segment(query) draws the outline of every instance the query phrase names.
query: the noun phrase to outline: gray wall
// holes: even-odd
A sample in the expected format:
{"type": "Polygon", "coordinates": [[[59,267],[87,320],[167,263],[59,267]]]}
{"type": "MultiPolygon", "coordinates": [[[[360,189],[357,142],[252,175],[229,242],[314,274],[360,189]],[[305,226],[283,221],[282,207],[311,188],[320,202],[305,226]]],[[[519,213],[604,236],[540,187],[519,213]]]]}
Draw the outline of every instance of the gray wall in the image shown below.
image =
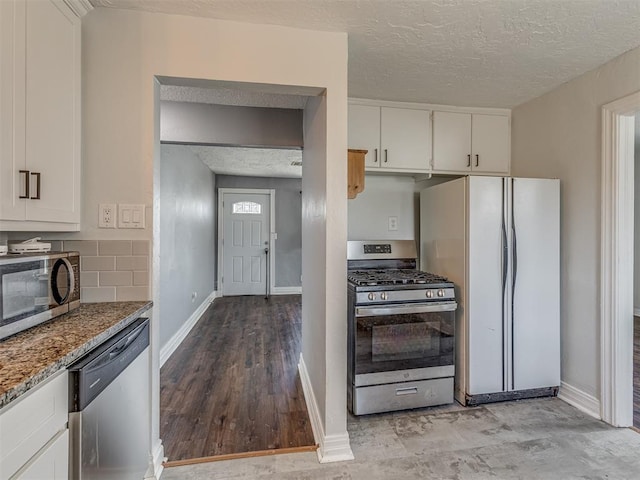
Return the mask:
{"type": "Polygon", "coordinates": [[[640,111],[635,115],[635,146],[634,153],[635,163],[634,174],[635,178],[634,199],[634,245],[634,310],[640,311],[640,111]]]}
{"type": "Polygon", "coordinates": [[[299,148],[303,147],[302,124],[302,110],[292,109],[216,105],[169,101],[162,101],[161,106],[161,142],[219,145],[250,146],[275,146],[289,148],[299,148]]]}
{"type": "Polygon", "coordinates": [[[161,145],[160,185],[160,286],[160,345],[164,346],[208,296],[214,291],[216,260],[215,237],[216,211],[215,174],[186,148],[172,145],[161,145]],[[192,298],[193,292],[197,293],[196,298],[192,298]]]}
{"type": "Polygon", "coordinates": [[[274,287],[299,287],[301,283],[302,248],[301,227],[301,179],[291,178],[273,178],[238,176],[216,175],[216,188],[240,188],[263,189],[275,189],[275,226],[277,237],[274,247],[274,262],[275,276],[274,287]]]}

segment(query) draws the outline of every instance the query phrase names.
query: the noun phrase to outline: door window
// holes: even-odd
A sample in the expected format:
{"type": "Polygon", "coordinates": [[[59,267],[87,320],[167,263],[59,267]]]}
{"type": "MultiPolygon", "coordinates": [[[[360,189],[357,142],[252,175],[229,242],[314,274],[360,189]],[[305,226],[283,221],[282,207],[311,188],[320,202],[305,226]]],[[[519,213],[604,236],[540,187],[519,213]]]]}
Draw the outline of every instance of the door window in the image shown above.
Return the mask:
{"type": "Polygon", "coordinates": [[[253,202],[247,201],[243,201],[241,202],[237,202],[233,203],[232,208],[232,214],[252,214],[259,215],[262,213],[261,204],[253,202]]]}

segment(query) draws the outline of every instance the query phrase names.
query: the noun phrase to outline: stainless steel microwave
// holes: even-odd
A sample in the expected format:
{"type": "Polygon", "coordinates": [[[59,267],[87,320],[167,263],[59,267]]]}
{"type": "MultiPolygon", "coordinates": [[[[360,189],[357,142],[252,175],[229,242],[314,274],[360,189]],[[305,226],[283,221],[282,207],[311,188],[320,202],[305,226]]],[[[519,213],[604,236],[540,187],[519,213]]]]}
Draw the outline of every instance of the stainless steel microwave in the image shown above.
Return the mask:
{"type": "Polygon", "coordinates": [[[15,254],[0,257],[0,339],[4,338],[68,312],[80,306],[80,259],[78,252],[52,252],[50,253],[15,254]]]}

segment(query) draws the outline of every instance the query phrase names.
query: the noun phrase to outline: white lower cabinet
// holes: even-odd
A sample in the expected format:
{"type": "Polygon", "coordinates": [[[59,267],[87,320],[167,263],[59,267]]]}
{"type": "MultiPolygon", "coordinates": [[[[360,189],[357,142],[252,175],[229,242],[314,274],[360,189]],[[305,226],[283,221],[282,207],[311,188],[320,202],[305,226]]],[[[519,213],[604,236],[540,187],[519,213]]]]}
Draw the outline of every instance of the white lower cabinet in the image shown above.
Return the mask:
{"type": "Polygon", "coordinates": [[[0,479],[12,479],[48,480],[67,479],[68,473],[69,440],[68,433],[68,372],[63,370],[6,406],[0,412],[0,479]]]}
{"type": "Polygon", "coordinates": [[[69,464],[68,460],[69,450],[69,434],[68,430],[64,430],[57,435],[40,453],[19,472],[12,478],[23,480],[41,480],[45,479],[58,480],[68,480],[69,472],[69,464]]]}

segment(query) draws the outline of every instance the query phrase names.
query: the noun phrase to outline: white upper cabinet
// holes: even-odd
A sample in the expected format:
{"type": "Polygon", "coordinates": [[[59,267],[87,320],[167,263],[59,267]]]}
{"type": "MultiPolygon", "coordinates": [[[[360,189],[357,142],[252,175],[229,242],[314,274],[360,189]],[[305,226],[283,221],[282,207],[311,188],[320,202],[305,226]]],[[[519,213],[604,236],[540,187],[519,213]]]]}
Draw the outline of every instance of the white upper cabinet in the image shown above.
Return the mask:
{"type": "Polygon", "coordinates": [[[351,149],[368,150],[365,156],[365,168],[379,167],[380,161],[380,107],[376,106],[360,105],[348,105],[348,147],[351,149]]]}
{"type": "Polygon", "coordinates": [[[0,228],[4,230],[78,230],[80,219],[80,78],[80,18],[61,0],[40,1],[6,1],[0,2],[0,126],[0,228]]]}
{"type": "Polygon", "coordinates": [[[365,169],[372,171],[405,172],[428,172],[431,148],[430,127],[430,111],[425,109],[417,109],[395,107],[354,104],[350,104],[348,112],[348,145],[350,149],[368,150],[365,159],[365,169]]]}
{"type": "Polygon", "coordinates": [[[508,174],[510,165],[510,117],[506,115],[435,111],[433,115],[433,172],[508,174]]]}
{"type": "Polygon", "coordinates": [[[474,156],[473,160],[472,169],[488,173],[509,173],[510,165],[510,118],[506,116],[498,115],[472,114],[472,151],[474,156]]]}
{"type": "Polygon", "coordinates": [[[440,112],[436,111],[433,115],[433,148],[434,170],[469,171],[472,165],[471,158],[471,115],[466,113],[460,113],[440,112]]]}

